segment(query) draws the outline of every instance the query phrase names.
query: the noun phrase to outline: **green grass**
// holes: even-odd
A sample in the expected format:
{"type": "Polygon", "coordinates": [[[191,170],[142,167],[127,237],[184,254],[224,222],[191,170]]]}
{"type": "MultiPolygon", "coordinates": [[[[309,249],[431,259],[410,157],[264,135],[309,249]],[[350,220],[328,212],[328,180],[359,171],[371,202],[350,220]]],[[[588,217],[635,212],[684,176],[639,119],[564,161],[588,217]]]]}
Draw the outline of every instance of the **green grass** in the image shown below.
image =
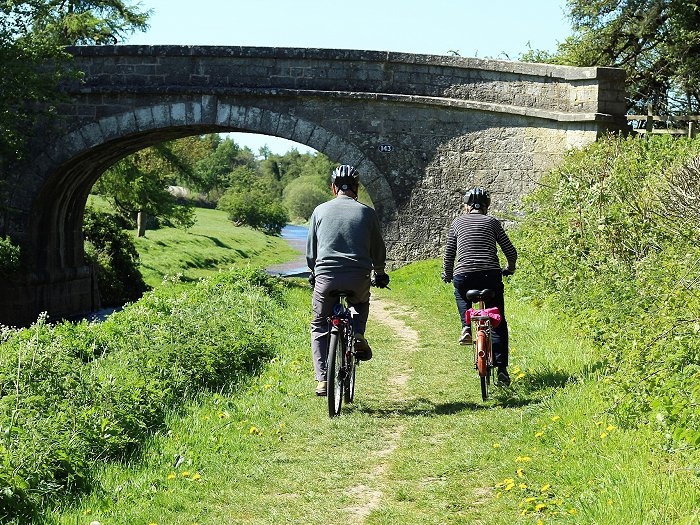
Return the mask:
{"type": "Polygon", "coordinates": [[[367,334],[376,356],[358,369],[356,403],[330,421],[324,399],[314,397],[308,335],[310,312],[308,288],[295,289],[280,314],[279,355],[241,392],[201,394],[168,418],[168,428],[151,439],[139,456],[124,464],[104,465],[97,477],[99,490],[48,514],[45,523],[77,524],[97,520],[105,524],[292,524],[503,524],[570,523],[691,524],[699,522],[700,495],[699,458],[667,453],[655,447],[660,441],[644,429],[631,431],[619,427],[606,410],[610,406],[600,354],[551,311],[538,309],[509,296],[506,301],[511,337],[513,385],[483,403],[468,351],[455,344],[459,329],[451,288],[439,281],[439,265],[434,261],[414,264],[393,273],[391,290],[376,290],[376,295],[396,305],[392,314],[420,334],[413,350],[389,326],[372,321],[367,334]],[[399,375],[405,375],[406,384],[391,383],[399,375]]]}
{"type": "MultiPolygon", "coordinates": [[[[261,266],[266,267],[273,264],[285,262],[299,255],[287,242],[278,237],[266,235],[251,228],[234,226],[223,211],[211,209],[195,208],[196,224],[188,230],[166,227],[155,230],[147,230],[144,238],[137,238],[133,230],[134,241],[140,256],[140,270],[146,283],[152,287],[160,284],[165,277],[181,276],[183,280],[194,280],[237,265],[261,266]]],[[[99,197],[91,196],[90,203],[97,209],[109,212],[109,205],[99,197]]]]}

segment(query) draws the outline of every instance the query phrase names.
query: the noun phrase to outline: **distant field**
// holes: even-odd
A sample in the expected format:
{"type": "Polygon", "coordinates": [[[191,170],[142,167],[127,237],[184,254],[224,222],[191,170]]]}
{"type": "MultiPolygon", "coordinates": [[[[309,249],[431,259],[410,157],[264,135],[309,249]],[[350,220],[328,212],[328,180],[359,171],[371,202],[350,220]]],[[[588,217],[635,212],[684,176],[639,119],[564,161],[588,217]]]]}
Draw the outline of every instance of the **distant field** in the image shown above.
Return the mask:
{"type": "MultiPolygon", "coordinates": [[[[298,254],[280,237],[269,236],[247,227],[235,227],[223,211],[197,208],[196,213],[197,222],[191,229],[163,228],[156,230],[148,230],[144,238],[134,238],[141,260],[140,270],[147,284],[155,286],[161,283],[164,277],[179,274],[185,279],[196,279],[216,272],[220,269],[238,265],[260,266],[265,267],[293,259],[298,254]]],[[[106,209],[106,203],[91,196],[89,203],[98,209],[106,209]]]]}

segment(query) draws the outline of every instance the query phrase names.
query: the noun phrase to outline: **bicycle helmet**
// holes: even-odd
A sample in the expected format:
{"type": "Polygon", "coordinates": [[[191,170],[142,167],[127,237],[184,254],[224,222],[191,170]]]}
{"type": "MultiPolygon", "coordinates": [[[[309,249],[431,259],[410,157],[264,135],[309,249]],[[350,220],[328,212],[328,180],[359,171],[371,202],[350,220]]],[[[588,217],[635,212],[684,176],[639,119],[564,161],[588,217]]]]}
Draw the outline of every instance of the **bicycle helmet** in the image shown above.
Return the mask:
{"type": "Polygon", "coordinates": [[[465,193],[463,200],[464,204],[478,210],[485,210],[489,207],[491,200],[488,191],[482,188],[477,187],[469,190],[465,193]]]}
{"type": "Polygon", "coordinates": [[[333,172],[331,178],[331,182],[339,189],[344,191],[356,187],[359,183],[360,180],[359,173],[353,166],[347,165],[339,165],[333,172]]]}

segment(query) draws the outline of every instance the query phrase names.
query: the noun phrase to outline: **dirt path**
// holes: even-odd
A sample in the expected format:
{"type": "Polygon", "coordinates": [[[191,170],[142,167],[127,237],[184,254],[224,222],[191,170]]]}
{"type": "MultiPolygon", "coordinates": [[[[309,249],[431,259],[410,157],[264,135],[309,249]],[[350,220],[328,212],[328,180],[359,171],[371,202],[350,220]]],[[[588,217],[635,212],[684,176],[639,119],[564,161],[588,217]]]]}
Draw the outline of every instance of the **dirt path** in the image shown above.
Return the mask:
{"type": "MultiPolygon", "coordinates": [[[[370,472],[365,473],[366,482],[349,488],[347,494],[360,503],[345,509],[350,513],[351,519],[350,523],[362,525],[371,512],[378,507],[383,497],[383,493],[380,487],[386,485],[389,460],[399,444],[404,426],[400,424],[389,427],[381,438],[385,446],[375,453],[376,463],[370,472]]],[[[408,362],[408,356],[418,348],[419,338],[418,332],[404,323],[397,315],[409,313],[404,309],[383,299],[372,298],[370,312],[370,322],[376,322],[388,326],[402,343],[404,350],[394,364],[396,373],[389,378],[390,392],[390,398],[399,399],[405,397],[406,386],[413,371],[408,362]]]]}

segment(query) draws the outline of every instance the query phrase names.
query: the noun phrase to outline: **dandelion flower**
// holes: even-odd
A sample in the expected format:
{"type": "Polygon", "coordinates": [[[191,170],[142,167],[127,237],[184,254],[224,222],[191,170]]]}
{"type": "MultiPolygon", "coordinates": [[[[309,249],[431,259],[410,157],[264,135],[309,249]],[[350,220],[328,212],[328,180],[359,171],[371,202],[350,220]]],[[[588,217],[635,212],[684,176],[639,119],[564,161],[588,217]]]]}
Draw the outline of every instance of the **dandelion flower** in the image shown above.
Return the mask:
{"type": "Polygon", "coordinates": [[[543,436],[544,434],[544,432],[543,431],[539,431],[535,433],[535,437],[537,437],[538,438],[543,436]]]}
{"type": "Polygon", "coordinates": [[[608,499],[607,503],[608,503],[609,506],[612,506],[614,502],[613,501],[612,499],[608,499]]]}
{"type": "Polygon", "coordinates": [[[602,421],[598,421],[594,423],[597,427],[601,427],[599,426],[603,425],[603,422],[602,421]]]}
{"type": "Polygon", "coordinates": [[[557,421],[561,419],[562,418],[558,415],[556,415],[551,417],[551,420],[556,422],[557,421]]]}
{"type": "Polygon", "coordinates": [[[523,509],[520,511],[520,515],[524,516],[527,515],[528,512],[527,509],[523,509]]]}
{"type": "Polygon", "coordinates": [[[572,508],[568,510],[569,514],[573,515],[577,514],[577,513],[576,509],[572,508]]]}
{"type": "Polygon", "coordinates": [[[546,508],[546,504],[542,503],[540,503],[536,505],[534,509],[537,512],[539,512],[546,508]]]}
{"type": "Polygon", "coordinates": [[[191,479],[195,481],[201,479],[201,475],[197,473],[193,475],[191,479]]]}
{"type": "Polygon", "coordinates": [[[174,479],[176,478],[176,474],[174,473],[170,473],[169,475],[168,473],[167,479],[170,480],[174,479]]]}
{"type": "Polygon", "coordinates": [[[528,487],[527,484],[523,483],[520,483],[518,488],[525,489],[528,487]]]}
{"type": "Polygon", "coordinates": [[[510,491],[515,485],[514,483],[510,483],[506,485],[504,489],[506,491],[510,491]]]}
{"type": "Polygon", "coordinates": [[[518,468],[516,471],[517,476],[521,478],[524,477],[524,470],[522,468],[518,468]]]}
{"type": "Polygon", "coordinates": [[[530,462],[532,458],[529,456],[519,456],[514,460],[517,462],[530,462]]]}
{"type": "Polygon", "coordinates": [[[546,484],[541,487],[540,492],[545,492],[551,488],[551,486],[550,484],[546,484]]]}
{"type": "Polygon", "coordinates": [[[516,379],[523,379],[521,378],[525,377],[525,373],[521,373],[523,372],[519,373],[516,377],[516,379]]]}
{"type": "Polygon", "coordinates": [[[497,449],[501,447],[500,443],[493,443],[492,446],[495,449],[497,449]]]}
{"type": "Polygon", "coordinates": [[[256,427],[252,426],[251,426],[248,432],[250,433],[248,434],[259,434],[259,430],[256,427]]]}
{"type": "Polygon", "coordinates": [[[188,477],[190,476],[190,472],[189,471],[185,471],[181,473],[182,477],[188,477]]]}
{"type": "Polygon", "coordinates": [[[607,432],[603,432],[600,434],[600,438],[603,439],[605,439],[608,435],[608,433],[607,432]]]}
{"type": "Polygon", "coordinates": [[[608,431],[611,431],[617,428],[615,427],[617,426],[615,426],[611,424],[606,427],[607,432],[608,431]]]}
{"type": "Polygon", "coordinates": [[[525,499],[525,502],[530,503],[534,502],[537,499],[534,497],[529,497],[525,499]]]}
{"type": "Polygon", "coordinates": [[[537,521],[537,525],[543,525],[544,523],[542,519],[540,519],[537,521]]]}

